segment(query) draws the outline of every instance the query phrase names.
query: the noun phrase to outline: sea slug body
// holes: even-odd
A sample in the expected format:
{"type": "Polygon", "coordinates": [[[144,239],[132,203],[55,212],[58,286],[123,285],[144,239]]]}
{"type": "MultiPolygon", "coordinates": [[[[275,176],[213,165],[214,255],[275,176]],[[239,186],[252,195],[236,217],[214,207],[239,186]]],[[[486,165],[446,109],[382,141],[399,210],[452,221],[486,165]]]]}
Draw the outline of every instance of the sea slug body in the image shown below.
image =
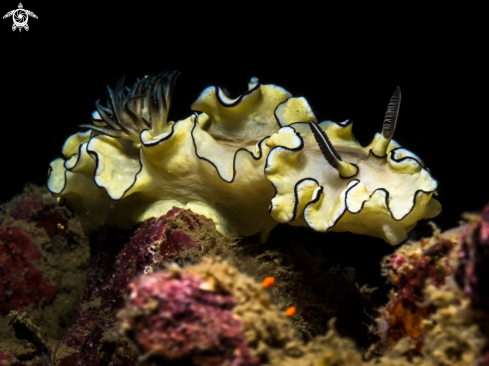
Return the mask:
{"type": "Polygon", "coordinates": [[[247,91],[234,100],[229,98],[217,87],[207,87],[191,107],[194,112],[189,118],[175,122],[167,121],[172,92],[178,73],[168,71],[141,79],[130,89],[125,88],[122,80],[110,91],[107,107],[97,102],[91,124],[80,126],[89,130],[68,137],[63,147],[63,157],[53,161],[49,167],[48,188],[59,201],[78,213],[86,234],[106,224],[128,229],[150,217],[163,215],[174,206],[190,209],[213,220],[222,235],[245,236],[260,234],[263,242],[278,222],[310,227],[318,231],[347,231],[379,237],[391,244],[400,244],[419,219],[435,217],[442,208],[433,196],[438,184],[419,158],[392,140],[400,101],[400,90],[396,89],[388,109],[381,134],[377,134],[368,146],[362,147],[352,135],[352,123],[326,121],[319,123],[308,102],[275,85],[260,85],[257,78],[252,78],[247,91]]]}

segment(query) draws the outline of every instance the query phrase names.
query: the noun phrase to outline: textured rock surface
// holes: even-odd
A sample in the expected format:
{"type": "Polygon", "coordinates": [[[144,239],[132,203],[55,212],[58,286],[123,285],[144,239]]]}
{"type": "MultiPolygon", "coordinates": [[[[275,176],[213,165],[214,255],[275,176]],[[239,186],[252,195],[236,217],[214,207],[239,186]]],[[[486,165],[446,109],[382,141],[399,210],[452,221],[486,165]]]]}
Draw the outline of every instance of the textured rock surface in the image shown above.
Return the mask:
{"type": "Polygon", "coordinates": [[[192,361],[195,366],[217,366],[227,364],[243,366],[252,366],[260,363],[257,357],[252,357],[241,329],[241,322],[233,313],[235,302],[233,297],[222,285],[210,290],[205,279],[197,274],[173,271],[169,273],[155,273],[143,276],[130,284],[131,292],[125,310],[121,315],[123,327],[139,347],[141,353],[162,361],[187,362],[192,361]]]}
{"type": "Polygon", "coordinates": [[[132,365],[135,359],[124,338],[120,337],[117,330],[115,314],[122,307],[127,290],[127,286],[133,277],[152,272],[185,247],[197,246],[197,242],[191,239],[191,232],[198,231],[209,220],[181,209],[173,209],[161,217],[148,219],[137,228],[134,233],[123,232],[118,229],[105,227],[90,237],[90,245],[91,262],[87,277],[85,289],[81,299],[77,320],[62,342],[71,354],[61,357],[61,363],[66,365],[79,362],[84,365],[98,365],[110,361],[120,365],[132,365]]]}
{"type": "Polygon", "coordinates": [[[24,192],[13,198],[11,202],[0,206],[0,349],[9,353],[14,363],[20,358],[25,362],[40,362],[40,354],[30,342],[16,338],[13,325],[9,325],[10,319],[6,315],[11,311],[21,311],[34,325],[40,329],[43,337],[52,349],[74,321],[79,300],[84,285],[87,266],[89,262],[88,241],[82,234],[80,225],[76,217],[66,209],[58,206],[55,200],[46,189],[28,183],[24,188],[24,192]]]}
{"type": "Polygon", "coordinates": [[[474,217],[474,222],[466,228],[461,237],[462,247],[459,255],[459,259],[456,277],[458,283],[464,290],[466,294],[470,297],[472,306],[477,309],[481,309],[485,314],[489,316],[489,223],[489,204],[484,207],[481,213],[480,218],[474,217]]]}
{"type": "Polygon", "coordinates": [[[20,310],[30,305],[37,309],[43,305],[52,303],[56,293],[56,287],[46,281],[42,274],[37,267],[40,263],[41,255],[37,247],[33,244],[29,235],[19,227],[0,226],[0,316],[5,316],[12,310],[20,310]]]}
{"type": "Polygon", "coordinates": [[[9,355],[5,352],[0,350],[0,366],[8,366],[10,364],[11,356],[9,355]]]}
{"type": "MultiPolygon", "coordinates": [[[[373,290],[367,286],[357,287],[354,268],[334,266],[338,257],[334,246],[325,246],[322,238],[291,227],[272,235],[266,244],[260,245],[252,238],[238,241],[219,235],[211,221],[188,210],[172,209],[162,217],[148,219],[135,230],[128,232],[106,227],[91,235],[89,249],[72,214],[60,207],[40,188],[27,186],[24,193],[5,206],[0,214],[0,270],[9,269],[2,278],[3,308],[21,306],[11,288],[13,281],[24,281],[26,286],[32,285],[25,277],[34,267],[47,284],[57,287],[50,304],[48,290],[39,292],[41,302],[21,297],[36,294],[40,288],[22,292],[20,300],[33,302],[14,317],[17,325],[0,315],[0,364],[25,365],[53,364],[62,366],[83,365],[185,364],[216,366],[228,362],[233,365],[399,365],[488,365],[487,251],[489,232],[489,207],[485,208],[481,215],[465,215],[468,223],[459,228],[442,234],[436,231],[432,238],[402,245],[384,261],[384,272],[393,288],[389,300],[374,323],[376,312],[369,296],[373,290]],[[274,276],[275,287],[266,289],[260,283],[268,276],[274,276]],[[293,318],[286,317],[285,311],[292,304],[298,310],[293,318]],[[12,269],[23,267],[22,276],[17,276],[12,269]],[[365,357],[365,349],[380,338],[365,357]],[[72,289],[84,284],[83,294],[72,289]],[[22,323],[31,331],[22,334],[22,323]],[[180,263],[180,267],[168,266],[172,262],[180,263]],[[16,326],[20,339],[13,336],[16,326]]],[[[354,237],[363,247],[363,237],[354,237]]]]}
{"type": "MultiPolygon", "coordinates": [[[[466,259],[467,236],[479,232],[482,216],[473,216],[474,221],[470,222],[465,226],[442,234],[436,230],[434,237],[403,245],[385,264],[385,273],[394,287],[389,301],[381,313],[377,331],[381,339],[376,349],[385,354],[384,362],[401,357],[416,364],[465,365],[477,365],[484,364],[484,350],[487,346],[487,339],[483,333],[488,325],[488,316],[472,305],[467,293],[474,295],[472,291],[465,289],[466,293],[457,285],[455,273],[459,267],[459,282],[464,278],[470,281],[471,277],[465,277],[460,269],[472,266],[476,262],[466,259]]],[[[479,288],[478,295],[485,291],[479,288]]]]}

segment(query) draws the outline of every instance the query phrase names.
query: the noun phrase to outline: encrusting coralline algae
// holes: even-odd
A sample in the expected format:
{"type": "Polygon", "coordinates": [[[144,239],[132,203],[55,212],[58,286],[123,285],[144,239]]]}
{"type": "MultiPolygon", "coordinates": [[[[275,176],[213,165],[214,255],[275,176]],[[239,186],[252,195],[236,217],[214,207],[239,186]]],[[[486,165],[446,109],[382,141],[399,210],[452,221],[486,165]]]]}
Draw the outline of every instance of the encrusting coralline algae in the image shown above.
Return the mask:
{"type": "MultiPolygon", "coordinates": [[[[100,365],[104,364],[131,365],[136,363],[167,362],[178,355],[180,361],[220,366],[222,360],[238,360],[244,365],[408,365],[480,365],[487,361],[487,296],[485,292],[485,262],[489,206],[481,216],[470,216],[471,222],[458,229],[400,247],[396,253],[384,261],[384,271],[393,286],[391,297],[369,328],[355,320],[364,310],[375,317],[376,313],[368,297],[370,292],[358,288],[349,273],[322,273],[311,257],[286,254],[295,247],[288,244],[285,236],[281,245],[238,242],[217,233],[213,222],[188,210],[174,209],[161,218],[148,220],[132,232],[106,227],[90,237],[91,262],[75,322],[61,340],[45,335],[44,327],[50,325],[37,316],[33,321],[39,328],[53,364],[62,365],[69,364],[100,365]],[[304,278],[327,278],[331,280],[324,288],[337,290],[325,292],[329,297],[322,297],[317,288],[305,286],[304,278]],[[171,348],[152,348],[150,340],[171,336],[175,343],[171,348]],[[209,348],[195,349],[200,335],[216,335],[205,343],[209,348]],[[274,287],[264,286],[261,281],[270,275],[274,277],[274,287]],[[345,314],[340,311],[349,303],[361,305],[345,314]],[[290,305],[296,306],[296,313],[291,319],[285,312],[290,305]],[[323,307],[307,309],[314,301],[314,295],[323,307]],[[166,289],[183,289],[164,296],[166,289]],[[314,327],[324,322],[329,323],[323,330],[314,327]],[[183,305],[189,311],[176,316],[183,305]],[[212,321],[206,321],[206,314],[214,314],[212,321]],[[159,316],[167,322],[157,322],[159,316]],[[334,323],[331,314],[338,318],[334,323]]],[[[25,365],[37,363],[43,355],[35,352],[37,347],[11,339],[0,344],[0,360],[14,364],[21,357],[25,365]]],[[[32,214],[29,222],[34,223],[39,214],[32,214]]],[[[12,220],[3,215],[3,224],[12,220]]],[[[28,307],[19,310],[31,313],[28,307]]]]}

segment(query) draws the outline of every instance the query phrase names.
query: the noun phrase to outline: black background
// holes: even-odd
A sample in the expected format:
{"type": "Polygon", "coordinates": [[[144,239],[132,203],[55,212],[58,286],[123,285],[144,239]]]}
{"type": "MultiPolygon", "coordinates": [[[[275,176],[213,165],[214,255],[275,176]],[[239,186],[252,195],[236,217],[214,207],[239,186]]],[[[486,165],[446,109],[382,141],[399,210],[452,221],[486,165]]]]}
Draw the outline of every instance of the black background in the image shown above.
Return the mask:
{"type": "MultiPolygon", "coordinates": [[[[61,155],[61,146],[67,137],[79,130],[78,125],[88,123],[96,100],[106,101],[106,85],[114,85],[123,74],[129,87],[138,77],[168,69],[177,69],[183,72],[177,83],[169,118],[176,120],[189,116],[191,104],[205,87],[212,85],[224,86],[232,98],[246,90],[249,79],[256,75],[262,84],[273,83],[283,87],[295,96],[305,96],[322,120],[353,119],[354,136],[363,144],[367,144],[380,129],[388,102],[396,86],[401,86],[402,100],[395,140],[421,157],[439,182],[439,198],[444,210],[434,221],[443,229],[457,226],[462,211],[479,211],[488,200],[486,169],[487,144],[484,78],[487,63],[477,9],[397,7],[359,8],[351,4],[345,9],[334,9],[325,3],[317,7],[306,2],[294,3],[292,8],[280,3],[255,5],[251,3],[228,3],[225,8],[204,3],[197,7],[191,3],[136,2],[126,3],[50,3],[28,0],[22,4],[37,15],[39,19],[29,19],[30,31],[12,31],[12,18],[0,21],[2,89],[0,123],[1,189],[0,202],[6,202],[28,182],[45,184],[49,162],[61,155]]],[[[2,1],[0,12],[4,14],[18,6],[16,1],[2,1]]]]}

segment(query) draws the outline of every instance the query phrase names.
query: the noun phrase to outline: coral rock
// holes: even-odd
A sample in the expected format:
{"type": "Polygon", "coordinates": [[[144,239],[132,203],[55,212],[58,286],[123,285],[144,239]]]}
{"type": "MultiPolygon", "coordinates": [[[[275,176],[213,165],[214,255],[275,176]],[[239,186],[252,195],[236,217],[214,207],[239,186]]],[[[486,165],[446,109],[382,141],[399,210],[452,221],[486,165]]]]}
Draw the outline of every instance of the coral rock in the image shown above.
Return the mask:
{"type": "Polygon", "coordinates": [[[10,210],[9,212],[11,216],[17,220],[29,220],[35,216],[43,208],[42,201],[42,197],[35,193],[27,193],[22,195],[21,195],[12,200],[10,210]]]}
{"type": "Polygon", "coordinates": [[[134,365],[134,356],[127,344],[112,328],[116,321],[115,315],[124,303],[123,298],[127,291],[128,285],[133,278],[144,273],[151,273],[184,248],[198,245],[189,235],[199,230],[208,220],[187,210],[174,208],[161,218],[151,218],[142,223],[135,232],[121,232],[120,229],[105,227],[93,234],[90,238],[91,264],[87,276],[86,286],[81,299],[77,320],[62,343],[77,351],[61,359],[62,364],[75,364],[79,362],[84,365],[99,365],[109,360],[120,365],[134,365]]]}
{"type": "Polygon", "coordinates": [[[6,366],[10,364],[11,356],[1,350],[0,351],[0,366],[6,366]]]}
{"type": "Polygon", "coordinates": [[[387,275],[394,287],[390,300],[383,310],[379,320],[378,333],[382,340],[376,348],[384,353],[383,362],[404,358],[416,364],[425,365],[477,365],[484,364],[484,351],[487,347],[488,318],[483,305],[487,286],[485,274],[483,269],[485,214],[489,210],[487,206],[481,217],[469,215],[473,222],[459,228],[441,234],[437,229],[433,237],[404,245],[385,264],[387,275]],[[479,257],[473,255],[477,252],[479,257]]]}
{"type": "Polygon", "coordinates": [[[402,337],[409,337],[416,352],[420,351],[423,345],[423,333],[421,327],[423,321],[437,309],[431,304],[422,305],[425,299],[424,290],[429,281],[437,287],[444,284],[446,278],[452,271],[447,262],[447,254],[455,244],[444,238],[440,238],[438,242],[427,249],[423,250],[426,245],[423,238],[416,248],[400,250],[393,255],[388,265],[389,276],[395,290],[395,295],[383,311],[385,316],[382,320],[384,327],[381,335],[386,345],[394,346],[402,337]]]}
{"type": "Polygon", "coordinates": [[[251,356],[242,332],[240,322],[233,314],[234,298],[223,288],[218,288],[214,291],[205,289],[205,278],[185,272],[175,275],[171,273],[155,273],[143,276],[130,284],[131,293],[125,311],[121,312],[126,332],[132,336],[142,353],[161,360],[176,361],[192,360],[194,365],[216,366],[225,364],[236,365],[259,365],[258,359],[251,356]]]}
{"type": "Polygon", "coordinates": [[[5,316],[11,310],[19,310],[29,305],[37,309],[44,300],[44,304],[53,302],[56,292],[56,287],[48,283],[36,267],[40,261],[41,255],[36,247],[32,242],[28,234],[18,227],[0,226],[0,315],[5,316]]]}
{"type": "Polygon", "coordinates": [[[458,283],[464,290],[471,300],[471,303],[473,307],[484,311],[489,317],[489,214],[489,204],[484,207],[481,213],[480,219],[467,227],[462,235],[462,249],[459,255],[459,265],[457,269],[456,279],[458,283]]]}

